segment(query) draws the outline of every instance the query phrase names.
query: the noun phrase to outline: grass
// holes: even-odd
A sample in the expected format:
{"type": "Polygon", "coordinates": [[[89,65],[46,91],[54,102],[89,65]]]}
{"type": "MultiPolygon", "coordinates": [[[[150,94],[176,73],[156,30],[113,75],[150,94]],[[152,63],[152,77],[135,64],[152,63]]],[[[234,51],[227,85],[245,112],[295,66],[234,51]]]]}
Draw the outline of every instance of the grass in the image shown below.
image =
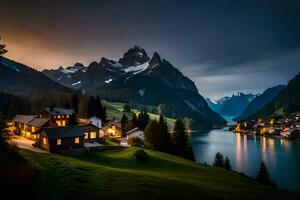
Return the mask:
{"type": "Polygon", "coordinates": [[[222,169],[198,164],[175,156],[148,150],[149,158],[146,162],[142,163],[135,161],[134,156],[135,148],[130,148],[117,152],[95,152],[76,157],[69,157],[53,154],[42,154],[25,151],[20,152],[24,157],[34,162],[38,171],[34,181],[34,199],[41,199],[142,199],[160,199],[164,200],[169,199],[236,199],[296,199],[300,197],[292,193],[274,189],[260,184],[253,180],[233,172],[226,171],[222,169]]]}
{"type": "MultiPolygon", "coordinates": [[[[103,105],[105,105],[107,109],[107,115],[108,119],[113,119],[121,120],[123,113],[124,115],[123,108],[123,107],[125,103],[103,101],[103,105]]],[[[176,119],[169,118],[165,117],[166,120],[170,131],[173,131],[173,129],[176,119]]],[[[150,117],[150,119],[155,120],[153,119],[157,120],[159,119],[159,115],[151,113],[148,113],[150,117]]],[[[125,113],[129,120],[130,119],[132,118],[132,112],[127,112],[129,113],[125,113]]],[[[135,109],[132,109],[133,112],[138,113],[139,111],[135,109]]]]}

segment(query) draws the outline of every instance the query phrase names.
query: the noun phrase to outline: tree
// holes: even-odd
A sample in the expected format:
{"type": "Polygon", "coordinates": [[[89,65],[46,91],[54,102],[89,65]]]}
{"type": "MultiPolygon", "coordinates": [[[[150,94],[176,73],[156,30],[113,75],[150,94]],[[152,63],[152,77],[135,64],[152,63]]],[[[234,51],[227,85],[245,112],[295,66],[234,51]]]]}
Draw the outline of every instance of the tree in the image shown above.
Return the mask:
{"type": "Polygon", "coordinates": [[[121,119],[121,126],[122,134],[124,137],[125,134],[128,130],[128,119],[124,113],[121,119]]]}
{"type": "MultiPolygon", "coordinates": [[[[7,53],[9,51],[6,49],[6,45],[5,44],[1,44],[0,42],[0,56],[1,56],[7,53]]],[[[0,36],[0,40],[1,42],[1,38],[0,36]]]]}
{"type": "Polygon", "coordinates": [[[131,112],[131,109],[129,105],[128,104],[124,104],[123,108],[123,112],[131,112]]]}
{"type": "Polygon", "coordinates": [[[139,113],[139,114],[137,118],[137,125],[140,129],[144,130],[149,122],[150,120],[150,118],[147,112],[143,112],[139,113]]]}
{"type": "Polygon", "coordinates": [[[137,117],[135,113],[133,113],[132,116],[131,120],[129,122],[128,126],[128,130],[131,130],[137,127],[138,125],[137,117]]]}
{"type": "Polygon", "coordinates": [[[164,117],[161,115],[159,119],[159,127],[158,134],[159,132],[158,145],[158,150],[163,152],[167,152],[167,153],[171,152],[172,146],[172,141],[170,133],[169,134],[167,123],[164,117]]]}
{"type": "Polygon", "coordinates": [[[213,165],[213,166],[218,167],[224,167],[224,159],[223,155],[218,152],[215,157],[215,159],[213,165]]]}
{"type": "Polygon", "coordinates": [[[88,106],[89,100],[87,96],[86,95],[82,95],[80,98],[78,108],[78,113],[80,117],[87,117],[88,115],[88,106]]]}
{"type": "Polygon", "coordinates": [[[74,94],[72,98],[71,103],[72,109],[76,112],[74,113],[78,113],[79,109],[79,98],[77,94],[74,94]]]}
{"type": "Polygon", "coordinates": [[[261,162],[260,168],[258,173],[256,179],[260,182],[267,185],[273,185],[274,183],[272,181],[266,166],[264,162],[261,162]]]}
{"type": "Polygon", "coordinates": [[[231,170],[231,166],[229,158],[226,156],[224,164],[224,168],[227,170],[231,170]]]}
{"type": "Polygon", "coordinates": [[[88,102],[87,115],[89,117],[97,116],[97,106],[96,99],[92,96],[91,95],[88,102]]]}
{"type": "Polygon", "coordinates": [[[72,114],[70,117],[69,121],[69,125],[77,125],[78,123],[76,116],[76,114],[72,114]]]}
{"type": "Polygon", "coordinates": [[[188,144],[188,136],[187,136],[185,127],[182,120],[178,119],[179,120],[176,120],[174,127],[173,137],[174,149],[174,153],[177,155],[184,156],[186,152],[188,144]]]}
{"type": "Polygon", "coordinates": [[[102,104],[101,100],[99,96],[97,96],[96,99],[96,106],[95,104],[96,108],[96,116],[102,120],[102,121],[106,121],[107,116],[106,113],[106,107],[102,105],[102,104]]]}
{"type": "Polygon", "coordinates": [[[156,150],[159,150],[158,145],[159,129],[159,125],[157,121],[152,119],[146,127],[144,132],[145,140],[145,146],[148,148],[156,150]]]}

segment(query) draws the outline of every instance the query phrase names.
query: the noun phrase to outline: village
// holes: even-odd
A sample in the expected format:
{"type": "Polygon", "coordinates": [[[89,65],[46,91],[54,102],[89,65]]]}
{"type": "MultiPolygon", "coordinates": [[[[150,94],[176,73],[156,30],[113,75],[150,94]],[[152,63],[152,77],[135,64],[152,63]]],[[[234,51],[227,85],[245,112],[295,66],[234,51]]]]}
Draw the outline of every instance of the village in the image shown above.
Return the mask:
{"type": "Polygon", "coordinates": [[[231,130],[236,133],[253,134],[265,136],[276,137],[291,139],[299,139],[300,137],[300,114],[297,114],[289,116],[282,118],[274,118],[268,119],[258,118],[257,120],[241,121],[239,122],[235,125],[231,127],[231,130]]]}
{"type": "Polygon", "coordinates": [[[129,146],[127,142],[133,138],[139,138],[142,142],[144,139],[144,132],[136,126],[129,131],[127,127],[128,123],[125,119],[120,121],[114,119],[105,121],[105,122],[95,116],[87,119],[77,118],[74,110],[72,109],[61,107],[46,107],[42,112],[36,115],[16,115],[12,121],[8,123],[8,134],[13,137],[12,141],[16,142],[21,141],[33,146],[26,148],[35,149],[40,149],[44,151],[55,153],[76,153],[104,149],[109,146],[129,146]]]}

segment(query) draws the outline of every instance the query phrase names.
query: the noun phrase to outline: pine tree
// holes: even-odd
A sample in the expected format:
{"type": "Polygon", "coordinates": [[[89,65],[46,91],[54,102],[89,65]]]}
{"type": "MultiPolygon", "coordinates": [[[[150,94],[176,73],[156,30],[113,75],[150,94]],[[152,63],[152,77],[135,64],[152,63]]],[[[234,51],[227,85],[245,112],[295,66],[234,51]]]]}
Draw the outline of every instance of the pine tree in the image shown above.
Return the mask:
{"type": "Polygon", "coordinates": [[[147,112],[143,112],[139,113],[139,114],[137,118],[137,125],[140,129],[144,130],[148,123],[149,123],[150,119],[150,118],[147,112]]]}
{"type": "Polygon", "coordinates": [[[157,145],[158,141],[159,133],[158,134],[159,129],[159,125],[157,121],[152,119],[146,127],[144,132],[145,140],[145,146],[148,148],[156,150],[159,150],[158,143],[157,145]]]}
{"type": "Polygon", "coordinates": [[[138,122],[136,113],[133,113],[132,116],[131,120],[129,122],[128,129],[131,130],[137,127],[138,126],[138,122]]]}
{"type": "Polygon", "coordinates": [[[229,158],[226,156],[224,164],[224,168],[227,170],[231,170],[231,166],[229,158]]]}
{"type": "Polygon", "coordinates": [[[271,178],[269,174],[266,166],[264,162],[261,162],[260,168],[258,173],[256,179],[260,182],[267,185],[271,185],[273,184],[271,178]]]}
{"type": "Polygon", "coordinates": [[[83,95],[80,97],[78,109],[79,116],[84,118],[88,116],[88,104],[89,100],[87,96],[85,95],[83,95]]]}
{"type": "Polygon", "coordinates": [[[123,112],[131,112],[131,109],[129,105],[128,104],[124,104],[123,108],[123,112]]]}
{"type": "Polygon", "coordinates": [[[158,142],[158,150],[164,152],[171,152],[172,141],[170,133],[169,134],[167,123],[164,117],[162,116],[160,116],[159,120],[158,135],[159,133],[158,142]]]}
{"type": "Polygon", "coordinates": [[[77,125],[78,123],[76,116],[76,114],[72,114],[70,117],[69,121],[69,125],[77,125]]]}
{"type": "Polygon", "coordinates": [[[181,156],[185,156],[187,152],[188,148],[188,138],[185,127],[182,120],[178,119],[175,123],[173,135],[174,151],[175,154],[181,156]]]}
{"type": "MultiPolygon", "coordinates": [[[[6,45],[5,44],[1,44],[0,42],[0,56],[1,56],[7,53],[9,51],[6,49],[6,45]]],[[[0,40],[1,42],[1,38],[0,36],[0,40]]]]}
{"type": "Polygon", "coordinates": [[[124,113],[121,119],[121,128],[123,136],[125,135],[125,134],[128,130],[128,119],[124,113]]]}
{"type": "Polygon", "coordinates": [[[76,112],[74,113],[78,113],[79,109],[79,98],[77,94],[74,94],[72,98],[71,103],[72,109],[76,112]]]}
{"type": "Polygon", "coordinates": [[[91,95],[88,102],[88,106],[87,113],[88,117],[98,116],[97,115],[97,107],[95,98],[92,96],[91,95]]]}
{"type": "Polygon", "coordinates": [[[215,157],[215,159],[213,165],[213,166],[218,167],[224,167],[224,159],[223,155],[218,152],[215,157]]]}

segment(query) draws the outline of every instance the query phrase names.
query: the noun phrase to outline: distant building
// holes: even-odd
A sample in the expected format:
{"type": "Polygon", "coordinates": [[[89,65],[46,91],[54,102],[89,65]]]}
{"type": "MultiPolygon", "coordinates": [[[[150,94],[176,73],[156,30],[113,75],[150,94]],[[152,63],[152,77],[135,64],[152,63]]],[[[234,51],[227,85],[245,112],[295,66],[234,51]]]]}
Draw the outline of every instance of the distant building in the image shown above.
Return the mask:
{"type": "Polygon", "coordinates": [[[90,118],[89,119],[90,123],[99,128],[103,127],[102,126],[102,120],[99,118],[95,116],[90,118]]]}
{"type": "Polygon", "coordinates": [[[84,134],[82,129],[77,126],[68,126],[64,127],[52,127],[44,128],[42,132],[41,133],[39,141],[40,148],[50,152],[57,152],[61,150],[66,149],[80,148],[84,147],[84,134]]]}
{"type": "Polygon", "coordinates": [[[114,137],[122,137],[121,123],[115,120],[107,122],[103,128],[104,134],[105,136],[114,137]]]}
{"type": "Polygon", "coordinates": [[[39,116],[41,118],[48,118],[49,120],[49,126],[65,126],[69,125],[70,120],[73,114],[74,115],[75,115],[75,111],[72,109],[68,109],[60,107],[48,107],[44,109],[39,116]]]}
{"type": "Polygon", "coordinates": [[[144,140],[144,131],[140,129],[137,127],[125,133],[127,140],[129,140],[131,138],[137,137],[143,140],[144,140]]]}
{"type": "Polygon", "coordinates": [[[100,138],[104,137],[104,131],[93,124],[79,124],[78,127],[83,131],[84,135],[84,141],[87,142],[99,142],[100,138]]]}

